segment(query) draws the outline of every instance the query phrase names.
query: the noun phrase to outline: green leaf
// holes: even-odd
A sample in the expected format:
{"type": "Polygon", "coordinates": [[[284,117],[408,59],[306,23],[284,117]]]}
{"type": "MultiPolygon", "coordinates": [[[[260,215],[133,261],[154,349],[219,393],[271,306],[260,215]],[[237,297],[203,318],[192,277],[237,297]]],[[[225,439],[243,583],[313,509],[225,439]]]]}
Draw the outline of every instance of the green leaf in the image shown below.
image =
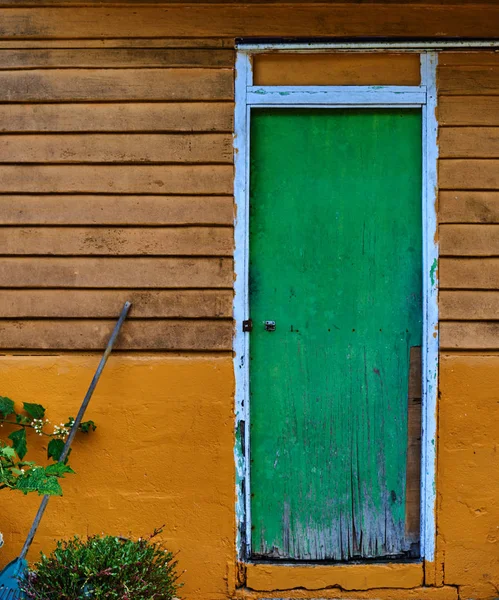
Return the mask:
{"type": "Polygon", "coordinates": [[[14,402],[10,399],[6,397],[1,397],[0,395],[0,416],[6,417],[14,413],[14,402]]]}
{"type": "Polygon", "coordinates": [[[41,466],[30,470],[23,475],[17,478],[16,484],[16,488],[26,494],[30,492],[37,492],[41,495],[62,495],[62,489],[56,476],[47,476],[44,469],[41,466]]]}
{"type": "Polygon", "coordinates": [[[96,427],[95,423],[91,420],[88,421],[80,423],[79,429],[84,433],[87,433],[91,431],[95,431],[96,427]]]}
{"type": "Polygon", "coordinates": [[[74,473],[73,469],[64,463],[58,462],[50,465],[45,468],[45,475],[50,476],[63,477],[67,473],[74,473]]]}
{"type": "Polygon", "coordinates": [[[59,460],[65,445],[64,441],[61,439],[53,439],[49,442],[47,450],[48,458],[52,458],[55,462],[59,460]]]}
{"type": "Polygon", "coordinates": [[[24,428],[13,432],[7,437],[12,440],[14,449],[21,460],[23,459],[27,452],[26,432],[24,428]]]}
{"type": "Polygon", "coordinates": [[[42,405],[33,403],[28,403],[24,402],[23,405],[24,410],[34,419],[43,419],[45,415],[45,409],[42,405]]]}
{"type": "Polygon", "coordinates": [[[9,459],[11,459],[15,458],[16,454],[14,449],[10,446],[0,447],[0,454],[9,459]]]}

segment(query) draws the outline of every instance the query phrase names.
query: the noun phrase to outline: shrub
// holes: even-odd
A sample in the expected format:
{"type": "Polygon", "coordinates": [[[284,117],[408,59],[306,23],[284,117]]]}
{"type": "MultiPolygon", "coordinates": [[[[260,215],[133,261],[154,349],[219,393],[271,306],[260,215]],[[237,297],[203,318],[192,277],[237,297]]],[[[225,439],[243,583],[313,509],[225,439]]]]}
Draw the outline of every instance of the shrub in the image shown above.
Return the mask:
{"type": "Polygon", "coordinates": [[[41,559],[26,576],[21,586],[27,597],[34,600],[73,600],[86,598],[132,600],[171,600],[180,586],[176,570],[177,564],[172,553],[164,549],[160,544],[150,541],[162,531],[157,529],[149,538],[136,541],[120,537],[108,536],[92,536],[85,540],[75,537],[68,541],[59,541],[56,548],[49,556],[41,555],[41,559]]]}

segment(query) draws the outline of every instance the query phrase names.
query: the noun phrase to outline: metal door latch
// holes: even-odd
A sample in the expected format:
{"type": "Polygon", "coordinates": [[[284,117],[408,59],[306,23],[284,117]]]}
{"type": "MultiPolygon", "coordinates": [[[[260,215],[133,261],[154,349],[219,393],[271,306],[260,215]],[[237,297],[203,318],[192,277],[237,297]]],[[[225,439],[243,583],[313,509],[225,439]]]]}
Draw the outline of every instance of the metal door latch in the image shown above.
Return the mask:
{"type": "Polygon", "coordinates": [[[251,319],[247,319],[249,320],[244,320],[242,324],[242,328],[243,332],[251,332],[253,328],[253,323],[251,319]]]}
{"type": "Polygon", "coordinates": [[[265,321],[265,330],[271,332],[275,331],[276,329],[276,322],[274,321],[265,321]]]}

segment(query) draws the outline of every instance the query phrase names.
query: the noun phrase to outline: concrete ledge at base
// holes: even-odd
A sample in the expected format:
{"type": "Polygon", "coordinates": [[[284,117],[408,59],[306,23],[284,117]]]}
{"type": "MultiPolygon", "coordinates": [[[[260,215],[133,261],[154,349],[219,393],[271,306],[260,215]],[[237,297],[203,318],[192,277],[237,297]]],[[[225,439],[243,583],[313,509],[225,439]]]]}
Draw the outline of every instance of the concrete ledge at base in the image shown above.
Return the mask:
{"type": "Polygon", "coordinates": [[[289,590],[299,588],[307,590],[318,590],[330,588],[339,588],[343,590],[365,590],[385,588],[398,588],[407,589],[419,587],[423,584],[423,563],[405,563],[403,564],[378,564],[330,565],[313,565],[307,566],[287,565],[251,564],[246,565],[246,587],[251,590],[258,591],[268,591],[289,590]]]}
{"type": "Polygon", "coordinates": [[[295,600],[299,599],[314,600],[458,600],[458,591],[456,587],[450,586],[442,587],[418,587],[410,589],[382,589],[359,591],[347,591],[336,588],[311,592],[302,589],[286,591],[285,595],[274,592],[269,592],[265,594],[244,589],[237,590],[236,598],[242,600],[295,600]]]}

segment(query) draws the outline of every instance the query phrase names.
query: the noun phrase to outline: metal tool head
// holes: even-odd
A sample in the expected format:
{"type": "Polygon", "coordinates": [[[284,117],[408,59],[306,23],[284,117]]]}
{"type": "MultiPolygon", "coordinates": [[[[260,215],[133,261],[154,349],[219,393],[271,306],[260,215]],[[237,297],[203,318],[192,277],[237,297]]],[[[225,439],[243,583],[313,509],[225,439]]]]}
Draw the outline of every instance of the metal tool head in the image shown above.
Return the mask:
{"type": "Polygon", "coordinates": [[[0,600],[16,600],[25,597],[20,588],[20,580],[24,575],[28,566],[26,559],[16,558],[7,565],[0,573],[0,600]]]}

